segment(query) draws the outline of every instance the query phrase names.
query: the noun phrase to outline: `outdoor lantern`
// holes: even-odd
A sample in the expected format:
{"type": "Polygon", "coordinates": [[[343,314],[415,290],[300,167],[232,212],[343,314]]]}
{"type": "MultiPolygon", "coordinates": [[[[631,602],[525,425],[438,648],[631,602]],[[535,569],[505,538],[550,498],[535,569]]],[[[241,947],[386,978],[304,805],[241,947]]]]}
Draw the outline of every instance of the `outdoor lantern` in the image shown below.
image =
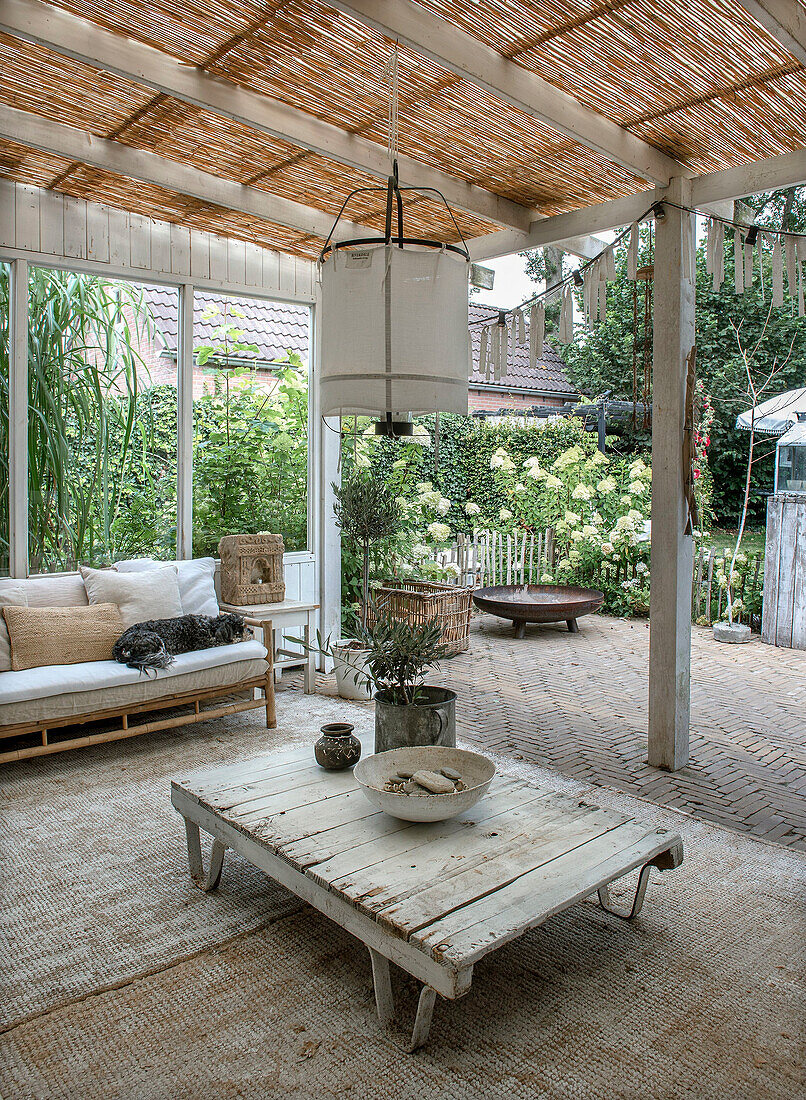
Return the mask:
{"type": "Polygon", "coordinates": [[[439,412],[467,413],[469,348],[468,319],[468,293],[469,255],[462,239],[461,245],[403,235],[403,191],[433,192],[448,206],[440,191],[399,187],[396,162],[386,188],[360,188],[347,196],[320,256],[322,339],[319,386],[322,415],[367,415],[380,418],[379,432],[392,436],[411,434],[410,415],[439,412]],[[331,238],[350,199],[359,193],[386,191],[385,235],[332,242],[331,238]]]}

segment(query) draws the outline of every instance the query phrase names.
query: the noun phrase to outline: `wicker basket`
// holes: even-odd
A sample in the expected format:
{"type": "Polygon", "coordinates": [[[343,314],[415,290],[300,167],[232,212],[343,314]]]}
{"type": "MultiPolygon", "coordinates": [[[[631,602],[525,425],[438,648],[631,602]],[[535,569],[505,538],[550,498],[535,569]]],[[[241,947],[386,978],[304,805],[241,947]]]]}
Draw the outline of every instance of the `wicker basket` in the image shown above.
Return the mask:
{"type": "Polygon", "coordinates": [[[422,624],[436,619],[443,630],[443,642],[453,650],[453,655],[466,651],[469,646],[469,625],[472,606],[472,589],[449,584],[418,580],[395,579],[382,582],[381,587],[373,591],[373,603],[368,609],[368,626],[374,625],[376,607],[389,612],[393,618],[413,624],[422,624]]]}

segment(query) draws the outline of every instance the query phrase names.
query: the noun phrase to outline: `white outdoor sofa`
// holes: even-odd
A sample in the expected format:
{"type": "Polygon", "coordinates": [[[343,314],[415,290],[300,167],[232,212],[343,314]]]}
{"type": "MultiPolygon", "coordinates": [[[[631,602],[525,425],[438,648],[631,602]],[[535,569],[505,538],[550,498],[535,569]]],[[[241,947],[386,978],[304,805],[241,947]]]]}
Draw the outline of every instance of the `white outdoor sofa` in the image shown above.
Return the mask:
{"type": "MultiPolygon", "coordinates": [[[[276,727],[274,687],[271,661],[264,646],[255,639],[177,656],[171,666],[148,676],[111,660],[45,666],[19,671],[0,671],[0,762],[8,762],[189,724],[200,720],[265,707],[267,727],[276,727]],[[235,695],[245,697],[224,701],[224,697],[235,695]],[[103,727],[88,727],[88,723],[103,723],[103,727]],[[170,709],[168,716],[153,713],[170,709]]],[[[89,603],[83,581],[79,573],[65,573],[20,580],[0,580],[0,593],[10,586],[23,586],[30,607],[74,606],[89,603]]],[[[271,637],[271,622],[246,621],[263,631],[262,637],[271,637]]]]}

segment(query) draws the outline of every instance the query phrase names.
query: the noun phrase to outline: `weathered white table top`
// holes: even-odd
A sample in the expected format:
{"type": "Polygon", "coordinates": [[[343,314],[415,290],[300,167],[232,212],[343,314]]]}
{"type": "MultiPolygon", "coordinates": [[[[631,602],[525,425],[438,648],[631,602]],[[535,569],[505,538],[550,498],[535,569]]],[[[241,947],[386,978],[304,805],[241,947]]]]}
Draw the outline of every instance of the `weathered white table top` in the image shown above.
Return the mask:
{"type": "MultiPolygon", "coordinates": [[[[369,804],[350,771],[329,773],[316,766],[310,746],[195,774],[172,783],[172,802],[187,821],[189,847],[200,826],[218,840],[214,887],[225,847],[233,848],[365,942],[373,954],[394,961],[445,997],[461,996],[469,988],[473,965],[480,957],[599,889],[605,905],[607,884],[638,866],[675,867],[683,857],[680,836],[643,825],[626,815],[597,807],[571,795],[544,790],[519,778],[497,774],[487,796],[463,816],[441,823],[414,824],[390,817],[369,804]]],[[[191,852],[191,870],[197,880],[201,872],[200,856],[191,852]]]]}

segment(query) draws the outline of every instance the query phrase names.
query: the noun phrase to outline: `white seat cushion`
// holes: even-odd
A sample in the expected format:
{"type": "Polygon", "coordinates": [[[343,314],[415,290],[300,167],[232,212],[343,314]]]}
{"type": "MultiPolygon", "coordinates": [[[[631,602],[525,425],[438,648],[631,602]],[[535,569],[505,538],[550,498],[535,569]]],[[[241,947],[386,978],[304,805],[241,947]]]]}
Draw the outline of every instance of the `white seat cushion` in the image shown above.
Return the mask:
{"type": "MultiPolygon", "coordinates": [[[[0,677],[0,705],[37,699],[75,692],[97,691],[99,696],[96,709],[104,709],[103,693],[107,689],[141,682],[146,678],[139,671],[113,661],[98,661],[64,665],[54,665],[3,673],[0,677]]],[[[267,651],[262,644],[254,640],[195,651],[177,656],[168,668],[156,670],[156,677],[149,677],[152,683],[190,673],[244,661],[265,659],[267,651]]]]}
{"type": "Polygon", "coordinates": [[[118,562],[114,566],[120,573],[130,573],[156,569],[168,565],[176,566],[178,574],[178,581],[183,614],[200,614],[214,617],[220,614],[214,585],[215,561],[211,556],[206,558],[160,562],[150,558],[131,559],[118,562]]]}

